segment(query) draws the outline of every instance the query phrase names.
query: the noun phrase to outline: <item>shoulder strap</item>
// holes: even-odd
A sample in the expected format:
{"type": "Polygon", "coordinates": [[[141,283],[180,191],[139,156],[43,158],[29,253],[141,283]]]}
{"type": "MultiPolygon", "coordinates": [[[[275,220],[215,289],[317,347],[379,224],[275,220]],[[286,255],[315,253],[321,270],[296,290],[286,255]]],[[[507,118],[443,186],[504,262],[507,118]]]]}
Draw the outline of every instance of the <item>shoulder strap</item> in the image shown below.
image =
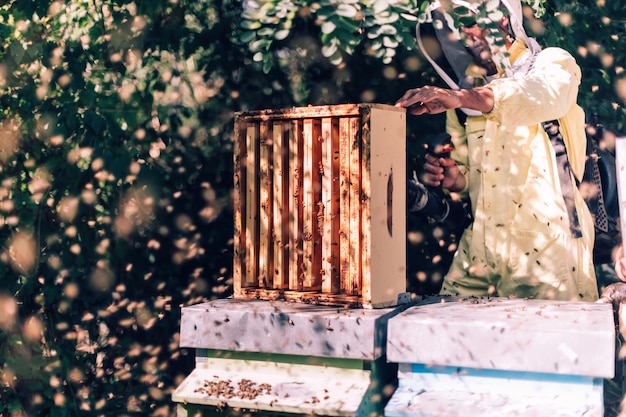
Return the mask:
{"type": "MultiPolygon", "coordinates": [[[[604,193],[602,185],[602,180],[598,163],[598,145],[594,137],[587,133],[587,154],[588,158],[586,162],[585,171],[585,180],[587,180],[595,185],[597,190],[597,194],[589,199],[588,204],[595,218],[595,224],[596,228],[605,233],[609,231],[609,218],[604,199],[604,193]]],[[[595,134],[601,135],[600,131],[595,134]]]]}
{"type": "Polygon", "coordinates": [[[564,200],[566,208],[568,212],[571,236],[577,238],[582,237],[582,234],[577,211],[575,206],[574,195],[574,185],[572,179],[571,169],[567,155],[567,151],[563,137],[560,131],[560,126],[557,120],[543,122],[542,125],[548,136],[555,151],[558,173],[564,200]]]}

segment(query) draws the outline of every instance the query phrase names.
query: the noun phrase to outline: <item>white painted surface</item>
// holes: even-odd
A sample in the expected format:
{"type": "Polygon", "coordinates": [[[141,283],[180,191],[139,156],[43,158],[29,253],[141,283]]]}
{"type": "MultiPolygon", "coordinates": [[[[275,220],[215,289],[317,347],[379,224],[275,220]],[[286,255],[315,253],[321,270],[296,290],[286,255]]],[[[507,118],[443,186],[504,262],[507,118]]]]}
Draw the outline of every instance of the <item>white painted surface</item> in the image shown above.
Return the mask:
{"type": "Polygon", "coordinates": [[[385,417],[515,417],[603,417],[602,395],[592,403],[565,396],[549,399],[534,397],[526,397],[514,394],[509,395],[455,391],[417,391],[413,388],[403,387],[397,390],[392,398],[385,408],[385,417]]]}
{"type": "Polygon", "coordinates": [[[182,308],[180,347],[228,350],[242,352],[257,352],[339,358],[376,360],[384,353],[386,338],[387,320],[405,307],[378,309],[350,309],[285,302],[242,299],[222,299],[182,308]]]}
{"type": "Polygon", "coordinates": [[[464,301],[443,302],[413,306],[388,321],[387,357],[390,362],[413,363],[437,366],[456,366],[469,368],[507,370],[576,375],[604,378],[612,378],[614,373],[615,343],[615,328],[611,304],[536,300],[494,299],[471,299],[464,301]]]}
{"type": "Polygon", "coordinates": [[[362,370],[333,368],[321,366],[297,365],[272,362],[214,359],[209,359],[206,363],[196,368],[175,391],[172,396],[174,402],[222,407],[234,407],[290,413],[347,416],[356,416],[370,382],[370,372],[362,370]],[[248,389],[240,391],[240,384],[243,380],[248,389]],[[221,385],[221,390],[210,388],[221,385]]]}

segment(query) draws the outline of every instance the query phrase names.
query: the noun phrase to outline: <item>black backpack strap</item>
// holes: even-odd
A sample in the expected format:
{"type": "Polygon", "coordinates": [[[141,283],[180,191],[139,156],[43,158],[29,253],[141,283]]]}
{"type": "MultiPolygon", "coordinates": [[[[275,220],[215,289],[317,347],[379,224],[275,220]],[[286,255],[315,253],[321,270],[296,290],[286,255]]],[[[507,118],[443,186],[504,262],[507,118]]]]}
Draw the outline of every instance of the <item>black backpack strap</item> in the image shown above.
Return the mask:
{"type": "Polygon", "coordinates": [[[459,108],[455,108],[455,113],[456,111],[457,118],[461,126],[464,126],[466,122],[467,118],[467,114],[466,114],[459,108]]]}
{"type": "MultiPolygon", "coordinates": [[[[598,163],[598,145],[595,138],[587,134],[587,152],[588,158],[586,162],[585,171],[586,174],[584,179],[595,185],[597,189],[597,194],[590,198],[588,204],[595,218],[595,227],[601,231],[607,233],[609,230],[609,216],[605,206],[604,195],[602,184],[602,180],[598,163]]],[[[601,132],[596,132],[596,135],[601,135],[601,132]]],[[[595,130],[599,130],[597,126],[595,130]]]]}
{"type": "Polygon", "coordinates": [[[574,195],[574,184],[572,180],[572,175],[565,144],[563,137],[560,131],[560,125],[556,119],[551,121],[543,122],[542,125],[549,137],[555,152],[558,172],[565,205],[568,212],[570,226],[570,230],[572,237],[578,238],[582,237],[582,234],[577,211],[575,206],[574,195]]]}

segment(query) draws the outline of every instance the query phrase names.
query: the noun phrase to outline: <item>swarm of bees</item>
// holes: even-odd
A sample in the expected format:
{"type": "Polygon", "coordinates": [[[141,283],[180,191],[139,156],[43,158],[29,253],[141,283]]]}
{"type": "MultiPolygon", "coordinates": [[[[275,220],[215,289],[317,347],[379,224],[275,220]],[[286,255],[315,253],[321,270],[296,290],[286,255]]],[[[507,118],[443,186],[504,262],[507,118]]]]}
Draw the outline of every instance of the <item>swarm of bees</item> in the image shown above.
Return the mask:
{"type": "Polygon", "coordinates": [[[272,389],[271,385],[266,383],[258,384],[249,379],[242,378],[238,383],[236,387],[232,385],[232,381],[230,380],[217,379],[213,381],[205,380],[202,386],[195,389],[193,392],[213,397],[220,397],[228,399],[235,398],[239,398],[248,400],[252,400],[261,395],[270,394],[272,389]]]}

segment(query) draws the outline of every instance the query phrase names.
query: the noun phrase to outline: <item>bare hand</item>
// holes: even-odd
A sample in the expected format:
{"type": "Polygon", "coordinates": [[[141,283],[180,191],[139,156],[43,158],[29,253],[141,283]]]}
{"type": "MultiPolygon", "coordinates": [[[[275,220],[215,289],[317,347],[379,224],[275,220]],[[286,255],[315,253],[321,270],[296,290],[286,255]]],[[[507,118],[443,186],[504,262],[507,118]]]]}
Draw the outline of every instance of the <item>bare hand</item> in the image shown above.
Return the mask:
{"type": "Polygon", "coordinates": [[[455,161],[450,158],[438,158],[430,154],[426,154],[422,178],[423,183],[427,185],[436,187],[441,185],[444,188],[454,192],[462,191],[465,185],[465,178],[461,173],[455,161]]]}
{"type": "Polygon", "coordinates": [[[450,109],[461,107],[461,100],[456,90],[445,89],[432,86],[425,86],[420,88],[410,89],[394,104],[399,107],[409,108],[409,113],[414,115],[431,114],[438,114],[450,109]]]}
{"type": "Polygon", "coordinates": [[[613,304],[614,309],[618,310],[620,305],[626,302],[626,283],[622,282],[618,282],[609,285],[602,289],[602,292],[599,299],[600,302],[613,304]]]}

